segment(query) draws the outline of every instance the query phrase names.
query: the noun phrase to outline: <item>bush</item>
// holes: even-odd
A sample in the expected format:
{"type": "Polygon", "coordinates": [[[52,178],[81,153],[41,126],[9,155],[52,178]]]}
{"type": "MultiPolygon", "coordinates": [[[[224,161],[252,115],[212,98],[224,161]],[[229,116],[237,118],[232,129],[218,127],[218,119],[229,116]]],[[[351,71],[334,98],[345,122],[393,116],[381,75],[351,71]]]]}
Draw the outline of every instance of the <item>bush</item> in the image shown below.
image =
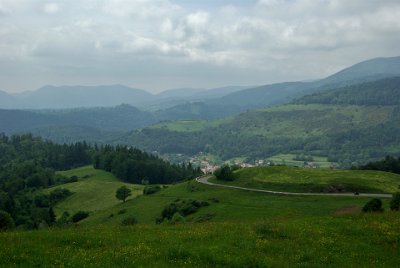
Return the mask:
{"type": "Polygon", "coordinates": [[[118,214],[121,215],[126,213],[127,211],[127,209],[122,209],[118,211],[118,214]]]}
{"type": "Polygon", "coordinates": [[[129,216],[131,217],[128,217],[124,219],[121,221],[121,225],[128,226],[134,225],[138,223],[137,219],[133,216],[129,216]]]}
{"type": "Polygon", "coordinates": [[[170,223],[174,224],[179,223],[184,223],[186,221],[184,217],[178,212],[176,212],[172,217],[170,221],[170,223]]]}
{"type": "Polygon", "coordinates": [[[0,231],[10,229],[14,227],[14,221],[10,215],[10,214],[4,211],[0,210],[0,231]]]}
{"type": "Polygon", "coordinates": [[[73,215],[72,218],[72,222],[76,223],[88,217],[89,215],[89,213],[84,211],[79,211],[73,215]]]}
{"type": "Polygon", "coordinates": [[[382,212],[383,210],[382,205],[382,201],[379,199],[375,198],[366,203],[362,210],[364,212],[382,212]]]}
{"type": "Polygon", "coordinates": [[[158,186],[147,186],[143,189],[143,193],[144,195],[148,195],[153,194],[161,190],[161,187],[157,185],[158,186]]]}
{"type": "Polygon", "coordinates": [[[51,204],[54,204],[63,200],[69,196],[73,194],[72,193],[70,190],[62,188],[60,188],[53,190],[49,195],[49,200],[51,204]]]}
{"type": "Polygon", "coordinates": [[[209,206],[209,203],[205,201],[194,200],[188,199],[190,200],[181,200],[179,199],[165,207],[161,214],[161,218],[160,216],[156,221],[157,223],[161,223],[164,219],[171,221],[174,215],[178,213],[180,215],[184,217],[191,214],[195,213],[198,209],[202,207],[209,206]]]}
{"type": "Polygon", "coordinates": [[[393,211],[399,211],[400,209],[400,192],[398,192],[394,194],[390,203],[390,209],[393,211]]]}

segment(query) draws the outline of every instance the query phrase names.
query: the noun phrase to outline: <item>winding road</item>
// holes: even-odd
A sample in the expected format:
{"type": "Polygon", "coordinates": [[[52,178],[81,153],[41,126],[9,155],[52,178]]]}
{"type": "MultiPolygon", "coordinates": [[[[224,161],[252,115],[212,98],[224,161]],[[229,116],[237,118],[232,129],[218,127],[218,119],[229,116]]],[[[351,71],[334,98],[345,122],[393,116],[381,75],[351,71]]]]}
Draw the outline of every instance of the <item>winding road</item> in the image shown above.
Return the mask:
{"type": "Polygon", "coordinates": [[[208,185],[213,186],[228,188],[254,192],[259,192],[273,194],[282,195],[305,196],[320,196],[353,197],[365,197],[386,198],[392,198],[392,194],[385,194],[363,193],[356,194],[352,193],[301,193],[289,192],[275,191],[259,189],[241,187],[214,183],[208,181],[208,179],[212,177],[210,176],[203,176],[201,177],[195,178],[197,182],[208,185]]]}

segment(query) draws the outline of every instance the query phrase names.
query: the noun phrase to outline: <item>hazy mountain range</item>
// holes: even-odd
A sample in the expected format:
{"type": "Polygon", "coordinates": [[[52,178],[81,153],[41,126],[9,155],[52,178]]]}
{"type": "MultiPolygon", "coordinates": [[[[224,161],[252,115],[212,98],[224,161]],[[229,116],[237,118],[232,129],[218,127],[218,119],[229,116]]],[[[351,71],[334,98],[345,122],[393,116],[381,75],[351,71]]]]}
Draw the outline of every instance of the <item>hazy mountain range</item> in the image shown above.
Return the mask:
{"type": "Polygon", "coordinates": [[[111,107],[123,104],[128,104],[143,109],[159,110],[193,102],[202,102],[207,104],[205,110],[210,109],[208,105],[220,105],[229,106],[229,110],[239,112],[245,110],[283,103],[289,101],[298,96],[314,91],[350,84],[398,75],[400,74],[400,56],[391,58],[379,58],[366,61],[354,65],[326,78],[311,82],[290,82],[266,85],[255,87],[247,86],[230,86],[212,89],[204,89],[188,88],[168,90],[158,94],[152,94],[144,90],[118,85],[88,86],[45,86],[36,90],[15,94],[10,94],[0,91],[0,108],[9,109],[58,109],[90,107],[111,107]]]}
{"type": "Polygon", "coordinates": [[[371,144],[383,147],[390,144],[385,152],[395,151],[393,141],[383,144],[379,142],[389,139],[398,131],[398,117],[396,117],[400,89],[400,57],[369,60],[352,66],[324,79],[310,82],[288,82],[248,88],[240,87],[229,87],[214,89],[173,89],[154,95],[142,90],[118,85],[93,87],[57,87],[47,86],[35,91],[11,95],[0,91],[0,106],[13,109],[0,109],[0,131],[8,134],[30,132],[58,142],[71,142],[83,140],[94,142],[123,143],[149,150],[156,150],[168,153],[193,153],[213,148],[211,152],[224,158],[242,155],[248,157],[257,157],[267,154],[302,150],[302,146],[315,142],[321,147],[319,151],[334,158],[342,153],[350,159],[353,155],[359,159],[371,159],[376,151],[368,149],[371,144]],[[280,105],[286,103],[293,103],[303,105],[320,105],[316,107],[286,110],[285,106],[269,113],[255,112],[239,114],[246,111],[280,105]],[[356,137],[360,140],[364,131],[370,135],[370,140],[363,138],[360,146],[368,151],[359,150],[355,152],[350,144],[341,151],[330,149],[329,144],[336,148],[356,137]],[[188,133],[176,132],[174,126],[182,129],[182,124],[173,121],[188,119],[210,120],[222,118],[232,116],[221,121],[205,121],[194,125],[184,123],[188,133]],[[166,129],[149,127],[160,122],[166,125],[166,129]],[[342,109],[340,105],[355,105],[360,108],[342,109]],[[137,129],[144,129],[137,132],[127,132],[137,129]],[[22,111],[19,107],[31,107],[22,111]],[[296,129],[292,127],[300,122],[296,129]],[[48,109],[33,109],[39,107],[48,109]],[[227,146],[228,140],[232,146],[227,146]]]}

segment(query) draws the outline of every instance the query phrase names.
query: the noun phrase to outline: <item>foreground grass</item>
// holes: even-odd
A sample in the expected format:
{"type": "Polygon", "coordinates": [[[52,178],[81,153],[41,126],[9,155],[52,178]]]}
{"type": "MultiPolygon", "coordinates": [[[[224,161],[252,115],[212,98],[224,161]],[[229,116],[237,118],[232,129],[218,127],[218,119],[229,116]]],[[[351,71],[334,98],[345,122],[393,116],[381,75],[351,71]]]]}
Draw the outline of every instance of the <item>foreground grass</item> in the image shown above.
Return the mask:
{"type": "Polygon", "coordinates": [[[358,214],[350,216],[329,216],[295,220],[275,219],[260,220],[252,223],[227,222],[195,224],[165,225],[139,225],[131,227],[111,227],[79,228],[0,233],[0,266],[5,267],[132,267],[136,266],[157,267],[266,267],[270,266],[279,267],[396,267],[400,259],[399,251],[400,241],[400,218],[398,213],[387,212],[382,214],[358,214]]]}
{"type": "Polygon", "coordinates": [[[376,171],[348,170],[330,170],[316,169],[294,168],[282,166],[274,166],[272,167],[262,167],[242,169],[236,172],[236,179],[232,182],[222,182],[215,179],[209,180],[215,182],[244,187],[264,189],[281,191],[304,192],[329,192],[342,187],[349,192],[389,193],[393,193],[399,191],[400,183],[400,175],[386,172],[376,171]]]}

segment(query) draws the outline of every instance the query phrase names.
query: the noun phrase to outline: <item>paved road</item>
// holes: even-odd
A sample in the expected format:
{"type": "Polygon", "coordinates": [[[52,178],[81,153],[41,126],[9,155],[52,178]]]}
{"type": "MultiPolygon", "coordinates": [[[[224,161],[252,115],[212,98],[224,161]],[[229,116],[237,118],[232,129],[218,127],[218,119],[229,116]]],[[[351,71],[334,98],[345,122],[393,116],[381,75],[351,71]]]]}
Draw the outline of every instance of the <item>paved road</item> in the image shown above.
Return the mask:
{"type": "Polygon", "coordinates": [[[390,198],[393,196],[390,194],[384,194],[362,193],[358,193],[360,194],[356,195],[353,193],[301,193],[289,192],[275,191],[258,189],[241,187],[237,186],[226,185],[209,182],[208,179],[212,177],[210,176],[204,176],[196,178],[196,181],[200,183],[213,186],[229,188],[242,190],[256,192],[260,192],[272,194],[283,195],[306,196],[339,196],[344,197],[342,196],[353,197],[367,197],[386,198],[390,198]]]}

